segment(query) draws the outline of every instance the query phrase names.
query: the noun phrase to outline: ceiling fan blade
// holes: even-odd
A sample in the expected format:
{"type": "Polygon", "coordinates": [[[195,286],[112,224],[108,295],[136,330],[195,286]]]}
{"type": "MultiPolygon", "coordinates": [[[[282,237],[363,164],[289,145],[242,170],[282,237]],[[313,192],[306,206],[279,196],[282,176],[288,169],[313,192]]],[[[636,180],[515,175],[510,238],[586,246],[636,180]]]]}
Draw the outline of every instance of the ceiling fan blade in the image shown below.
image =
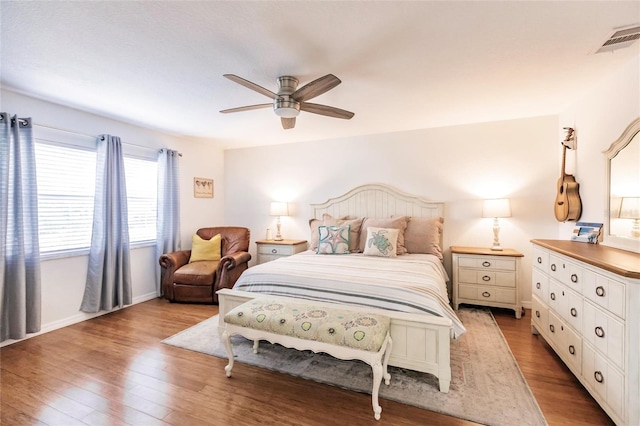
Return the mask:
{"type": "Polygon", "coordinates": [[[319,104],[309,103],[304,102],[300,104],[300,110],[326,116],[337,118],[346,119],[351,119],[355,114],[352,112],[337,108],[319,104]]]}
{"type": "Polygon", "coordinates": [[[247,111],[256,109],[260,109],[269,107],[273,107],[273,103],[268,103],[266,104],[261,104],[246,106],[222,110],[219,112],[224,113],[229,113],[247,111]]]}
{"type": "Polygon", "coordinates": [[[287,118],[283,117],[281,119],[281,124],[282,122],[283,129],[291,129],[295,127],[296,118],[295,117],[291,118],[287,118]]]}
{"type": "Polygon", "coordinates": [[[326,92],[340,84],[341,80],[332,74],[328,74],[313,81],[296,90],[291,96],[298,102],[303,102],[318,96],[326,92]]]}
{"type": "Polygon", "coordinates": [[[277,98],[278,96],[277,94],[256,84],[249,81],[238,76],[231,74],[224,74],[223,76],[239,84],[273,99],[277,98]]]}

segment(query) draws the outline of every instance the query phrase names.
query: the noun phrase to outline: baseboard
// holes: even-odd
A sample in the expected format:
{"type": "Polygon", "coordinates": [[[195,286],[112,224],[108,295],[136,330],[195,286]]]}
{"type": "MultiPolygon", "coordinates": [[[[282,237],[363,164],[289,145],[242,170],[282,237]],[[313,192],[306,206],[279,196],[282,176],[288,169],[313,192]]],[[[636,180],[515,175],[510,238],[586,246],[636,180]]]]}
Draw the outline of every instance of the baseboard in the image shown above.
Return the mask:
{"type": "Polygon", "coordinates": [[[158,297],[155,291],[133,298],[131,305],[124,306],[123,308],[115,308],[110,311],[102,311],[97,313],[91,314],[81,312],[75,315],[40,326],[42,327],[40,332],[28,334],[25,338],[16,340],[10,339],[0,342],[0,348],[46,333],[74,324],[88,320],[132,306],[136,304],[148,301],[158,297]]]}
{"type": "Polygon", "coordinates": [[[532,307],[532,302],[530,301],[521,301],[523,308],[527,309],[531,309],[532,307]]]}

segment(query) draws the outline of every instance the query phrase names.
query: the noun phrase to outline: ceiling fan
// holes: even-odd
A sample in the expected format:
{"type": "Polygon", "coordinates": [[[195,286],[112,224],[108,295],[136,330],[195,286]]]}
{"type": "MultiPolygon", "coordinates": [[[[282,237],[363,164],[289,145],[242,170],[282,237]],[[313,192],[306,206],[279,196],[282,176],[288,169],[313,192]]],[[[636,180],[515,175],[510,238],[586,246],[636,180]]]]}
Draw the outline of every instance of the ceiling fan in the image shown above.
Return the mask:
{"type": "Polygon", "coordinates": [[[297,78],[290,76],[277,77],[278,93],[273,92],[247,80],[232,74],[224,74],[225,77],[239,84],[266,96],[271,98],[274,102],[234,108],[222,110],[221,113],[231,113],[263,108],[273,107],[274,112],[281,118],[282,128],[287,129],[294,128],[297,116],[303,111],[336,118],[350,119],[354,116],[353,112],[329,106],[306,102],[308,100],[318,96],[339,85],[342,81],[332,74],[328,74],[313,81],[297,89],[299,82],[297,78]]]}

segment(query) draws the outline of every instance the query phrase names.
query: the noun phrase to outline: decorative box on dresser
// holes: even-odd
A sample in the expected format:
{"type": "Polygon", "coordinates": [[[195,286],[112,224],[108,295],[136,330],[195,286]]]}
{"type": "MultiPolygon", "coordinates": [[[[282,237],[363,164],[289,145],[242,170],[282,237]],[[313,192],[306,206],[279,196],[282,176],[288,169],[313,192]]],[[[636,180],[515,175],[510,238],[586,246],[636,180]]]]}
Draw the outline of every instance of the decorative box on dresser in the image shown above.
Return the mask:
{"type": "Polygon", "coordinates": [[[606,246],[561,240],[533,240],[532,299],[532,332],[542,336],[616,424],[635,426],[640,425],[640,255],[606,246]]]}
{"type": "Polygon", "coordinates": [[[494,250],[488,248],[451,246],[452,255],[453,289],[453,306],[456,311],[461,303],[514,309],[516,318],[521,318],[522,306],[520,301],[519,284],[520,260],[524,254],[512,249],[494,250]]]}
{"type": "Polygon", "coordinates": [[[307,249],[307,240],[286,240],[262,240],[256,241],[257,247],[257,263],[260,264],[274,260],[283,257],[299,253],[307,249]]]}

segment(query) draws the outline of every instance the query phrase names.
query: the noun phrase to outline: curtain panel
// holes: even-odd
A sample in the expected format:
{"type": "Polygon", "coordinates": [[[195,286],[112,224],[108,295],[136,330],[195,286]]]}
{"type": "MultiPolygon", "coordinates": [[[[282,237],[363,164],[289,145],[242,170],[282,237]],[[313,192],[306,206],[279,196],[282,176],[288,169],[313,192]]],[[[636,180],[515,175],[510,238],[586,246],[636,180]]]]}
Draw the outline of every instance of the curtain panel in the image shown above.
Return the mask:
{"type": "Polygon", "coordinates": [[[34,141],[32,135],[32,122],[30,118],[21,118],[0,112],[0,301],[0,341],[25,338],[26,334],[41,331],[41,278],[39,249],[37,187],[34,141]]]}
{"type": "Polygon", "coordinates": [[[120,137],[102,135],[98,138],[96,170],[96,183],[93,226],[86,286],[80,309],[84,312],[96,313],[102,310],[108,311],[132,303],[132,286],[131,281],[127,199],[123,153],[120,137]]]}
{"type": "MultiPolygon", "coordinates": [[[[177,251],[181,249],[180,225],[180,202],[179,179],[179,154],[176,150],[162,149],[158,156],[158,188],[157,211],[157,227],[156,258],[159,259],[162,254],[177,251]]],[[[158,264],[156,267],[156,288],[158,297],[162,296],[162,269],[158,264]]]]}

